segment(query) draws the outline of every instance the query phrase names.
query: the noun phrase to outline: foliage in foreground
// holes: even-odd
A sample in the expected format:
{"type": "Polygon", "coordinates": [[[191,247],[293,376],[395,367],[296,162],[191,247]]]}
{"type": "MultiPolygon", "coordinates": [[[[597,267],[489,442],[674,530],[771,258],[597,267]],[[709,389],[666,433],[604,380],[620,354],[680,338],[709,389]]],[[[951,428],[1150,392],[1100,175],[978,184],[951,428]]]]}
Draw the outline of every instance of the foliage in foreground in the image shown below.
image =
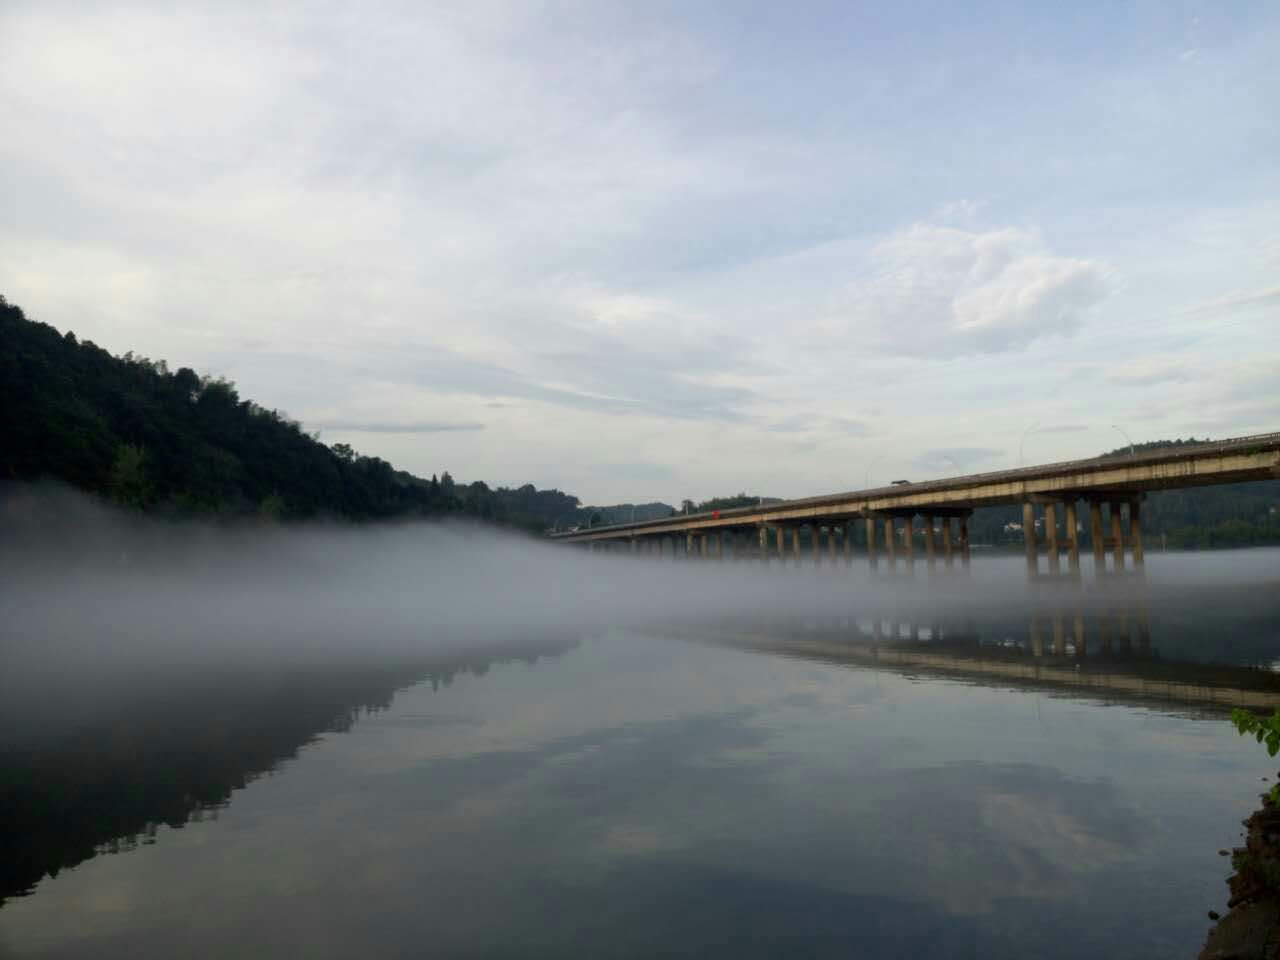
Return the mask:
{"type": "MultiPolygon", "coordinates": [[[[1269,756],[1274,757],[1280,750],[1280,708],[1270,717],[1260,717],[1250,711],[1237,708],[1232,711],[1231,721],[1241,735],[1254,735],[1258,743],[1264,744],[1269,756]]],[[[1273,803],[1280,803],[1280,781],[1270,789],[1270,798],[1273,803]]]]}

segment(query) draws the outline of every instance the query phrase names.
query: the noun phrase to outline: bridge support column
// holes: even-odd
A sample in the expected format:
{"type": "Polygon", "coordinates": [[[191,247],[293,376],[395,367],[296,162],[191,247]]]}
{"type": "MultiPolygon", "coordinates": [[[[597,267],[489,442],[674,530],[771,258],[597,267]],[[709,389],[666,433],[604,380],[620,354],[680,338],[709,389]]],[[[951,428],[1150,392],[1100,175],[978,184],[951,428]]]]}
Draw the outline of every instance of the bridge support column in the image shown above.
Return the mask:
{"type": "Polygon", "coordinates": [[[968,524],[968,515],[966,514],[960,518],[960,535],[963,566],[967,573],[971,560],[971,551],[968,524]]]}
{"type": "Polygon", "coordinates": [[[1091,544],[1093,553],[1095,580],[1100,581],[1106,576],[1105,553],[1105,543],[1103,535],[1102,506],[1100,501],[1092,498],[1089,502],[1090,512],[1090,526],[1091,544]]]}
{"type": "Polygon", "coordinates": [[[1118,575],[1124,571],[1124,542],[1121,515],[1121,502],[1117,500],[1112,500],[1109,506],[1113,554],[1114,572],[1118,575]]]}
{"type": "Polygon", "coordinates": [[[876,542],[876,518],[872,516],[865,517],[865,526],[867,541],[867,550],[869,567],[872,572],[876,571],[878,567],[878,560],[876,542]]]}
{"type": "Polygon", "coordinates": [[[768,566],[769,562],[769,533],[768,528],[764,526],[760,526],[757,531],[759,550],[759,557],[761,565],[768,566]]]}
{"type": "Polygon", "coordinates": [[[943,517],[942,542],[945,567],[950,570],[953,566],[952,517],[943,517]]]}
{"type": "Polygon", "coordinates": [[[1079,532],[1078,528],[1076,500],[1072,498],[1067,500],[1064,506],[1064,516],[1068,549],[1068,571],[1077,581],[1080,575],[1079,532]]]}
{"type": "Polygon", "coordinates": [[[847,522],[842,526],[843,536],[843,550],[844,562],[847,567],[852,567],[852,548],[854,536],[854,527],[852,523],[847,522]]]}
{"type": "Polygon", "coordinates": [[[892,516],[885,516],[883,523],[883,530],[889,571],[895,574],[897,569],[896,554],[896,538],[895,521],[892,516]]]}
{"type": "Polygon", "coordinates": [[[792,543],[794,564],[797,569],[802,566],[801,549],[801,539],[800,535],[801,529],[799,525],[792,526],[792,543]]]}
{"type": "Polygon", "coordinates": [[[836,540],[838,527],[834,523],[827,528],[828,542],[828,559],[831,566],[835,567],[837,557],[836,540]]]}
{"type": "Polygon", "coordinates": [[[924,533],[928,573],[932,575],[935,569],[936,560],[935,553],[936,553],[935,542],[934,519],[933,515],[924,515],[924,533]]]}
{"type": "Polygon", "coordinates": [[[785,567],[787,562],[785,536],[786,532],[784,527],[780,525],[775,528],[775,536],[777,552],[780,566],[785,567]]]}
{"type": "Polygon", "coordinates": [[[1038,547],[1035,529],[1035,515],[1034,506],[1029,500],[1023,503],[1023,524],[1025,543],[1025,556],[1028,576],[1033,579],[1038,576],[1038,547]]]}
{"type": "Polygon", "coordinates": [[[1057,513],[1055,504],[1051,502],[1045,504],[1043,510],[1046,547],[1048,551],[1048,573],[1055,578],[1060,574],[1060,560],[1057,521],[1057,513]]]}
{"type": "Polygon", "coordinates": [[[914,515],[909,515],[904,518],[903,529],[903,543],[907,573],[914,576],[915,565],[914,542],[914,515]]]}
{"type": "Polygon", "coordinates": [[[1135,497],[1129,504],[1129,522],[1131,546],[1134,570],[1140,574],[1145,572],[1145,558],[1142,537],[1140,498],[1135,497]]]}

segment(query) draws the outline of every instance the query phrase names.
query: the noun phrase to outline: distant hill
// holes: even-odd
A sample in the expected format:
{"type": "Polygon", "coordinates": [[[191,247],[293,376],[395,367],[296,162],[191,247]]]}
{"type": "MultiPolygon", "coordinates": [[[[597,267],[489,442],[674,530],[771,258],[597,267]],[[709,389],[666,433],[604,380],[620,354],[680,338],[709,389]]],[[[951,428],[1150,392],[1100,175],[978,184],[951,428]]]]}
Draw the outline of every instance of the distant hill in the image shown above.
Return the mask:
{"type": "Polygon", "coordinates": [[[661,519],[684,513],[697,513],[782,502],[781,498],[762,497],[741,493],[736,495],[716,498],[700,502],[685,499],[678,508],[662,502],[654,502],[642,504],[619,504],[608,506],[586,506],[578,509],[571,524],[581,526],[596,526],[661,519]]]}
{"type": "MultiPolygon", "coordinates": [[[[1142,503],[1142,527],[1148,548],[1200,549],[1222,547],[1280,544],[1280,479],[1152,492],[1142,503]]],[[[983,508],[975,511],[970,524],[971,539],[978,544],[1022,543],[1022,533],[1009,534],[1003,529],[1007,523],[1021,523],[1021,508],[1017,506],[983,508]]],[[[1207,439],[1188,438],[1148,442],[1126,446],[1101,454],[1106,456],[1165,449],[1204,443],[1207,439]]]]}
{"type": "Polygon", "coordinates": [[[560,524],[562,529],[567,526],[598,526],[642,521],[670,517],[675,510],[671,505],[659,502],[640,504],[624,503],[605,506],[584,506],[574,511],[570,518],[560,524]]]}
{"type": "Polygon", "coordinates": [[[427,480],[397,469],[377,457],[360,456],[346,444],[325,445],[284,414],[240,398],[233,383],[131,354],[117,357],[89,342],[26,318],[20,308],[0,299],[0,479],[27,481],[54,478],[130,507],[181,514],[256,515],[285,519],[323,516],[361,520],[407,516],[463,515],[540,530],[579,509],[577,498],[556,490],[489,488],[485,483],[457,484],[446,471],[427,480]]]}

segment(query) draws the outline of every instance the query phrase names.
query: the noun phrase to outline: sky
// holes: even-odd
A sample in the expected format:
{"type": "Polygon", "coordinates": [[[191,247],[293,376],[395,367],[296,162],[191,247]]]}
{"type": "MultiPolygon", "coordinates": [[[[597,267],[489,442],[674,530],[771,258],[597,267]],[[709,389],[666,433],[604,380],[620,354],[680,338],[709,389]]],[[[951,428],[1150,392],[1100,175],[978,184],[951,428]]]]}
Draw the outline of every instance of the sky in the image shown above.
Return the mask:
{"type": "Polygon", "coordinates": [[[910,3],[72,3],[0,2],[0,293],[32,317],[99,343],[234,380],[242,396],[287,413],[310,430],[419,474],[561,488],[591,503],[695,499],[740,492],[787,498],[1086,456],[1147,439],[1238,436],[1280,429],[1280,7],[1270,3],[926,4],[910,3]]]}

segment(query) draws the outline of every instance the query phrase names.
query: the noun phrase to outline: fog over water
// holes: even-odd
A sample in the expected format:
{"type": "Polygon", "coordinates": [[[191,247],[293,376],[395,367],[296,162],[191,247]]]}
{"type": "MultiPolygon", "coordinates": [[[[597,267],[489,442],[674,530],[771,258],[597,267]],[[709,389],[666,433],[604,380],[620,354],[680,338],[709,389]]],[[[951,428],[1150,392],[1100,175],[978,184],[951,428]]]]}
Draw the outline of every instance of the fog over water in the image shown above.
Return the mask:
{"type": "Polygon", "coordinates": [[[59,675],[91,667],[95,670],[143,657],[151,664],[181,665],[229,658],[368,657],[451,647],[473,638],[536,636],[612,626],[630,627],[769,617],[832,616],[892,610],[902,619],[1025,613],[1062,603],[1088,611],[1142,603],[1152,608],[1188,602],[1199,588],[1237,587],[1249,591],[1280,580],[1273,552],[1246,550],[1214,555],[1210,564],[1201,555],[1148,553],[1146,583],[1123,579],[1100,587],[1092,582],[1090,557],[1083,558],[1085,590],[1061,592],[1029,589],[1021,555],[976,553],[970,573],[926,580],[924,558],[917,556],[915,576],[871,576],[863,556],[830,565],[825,554],[817,571],[806,551],[804,571],[747,561],[695,561],[589,554],[585,550],[476,525],[440,523],[277,526],[192,524],[125,514],[63,489],[12,489],[0,502],[0,576],[7,628],[2,640],[7,683],[36,674],[59,675]]]}
{"type": "Polygon", "coordinates": [[[919,555],[914,576],[871,576],[864,556],[818,569],[603,555],[489,528],[447,524],[269,526],[179,522],[125,514],[60,488],[9,488],[0,502],[0,803],[11,829],[0,832],[0,954],[57,956],[306,951],[311,954],[474,955],[773,956],[801,946],[812,955],[1060,956],[1185,954],[1203,938],[1205,909],[1223,906],[1227,863],[1215,850],[1231,844],[1270,764],[1207,703],[1134,699],[1116,686],[1077,687],[1049,676],[1141,678],[1280,691],[1270,667],[1280,656],[1280,550],[1147,555],[1147,578],[1095,585],[1086,555],[1082,589],[1028,585],[1022,555],[975,552],[970,573],[930,578],[919,555]],[[1089,650],[1053,650],[1049,622],[1080,610],[1089,619],[1089,650]],[[1151,628],[1101,649],[1095,626],[1120,611],[1151,628]],[[950,656],[995,658],[993,673],[946,672],[950,656]],[[869,657],[857,644],[892,646],[907,659],[869,657]],[[749,652],[685,639],[734,641],[764,638],[749,652]],[[1045,649],[1031,651],[1026,625],[1039,617],[1045,649]]]}

